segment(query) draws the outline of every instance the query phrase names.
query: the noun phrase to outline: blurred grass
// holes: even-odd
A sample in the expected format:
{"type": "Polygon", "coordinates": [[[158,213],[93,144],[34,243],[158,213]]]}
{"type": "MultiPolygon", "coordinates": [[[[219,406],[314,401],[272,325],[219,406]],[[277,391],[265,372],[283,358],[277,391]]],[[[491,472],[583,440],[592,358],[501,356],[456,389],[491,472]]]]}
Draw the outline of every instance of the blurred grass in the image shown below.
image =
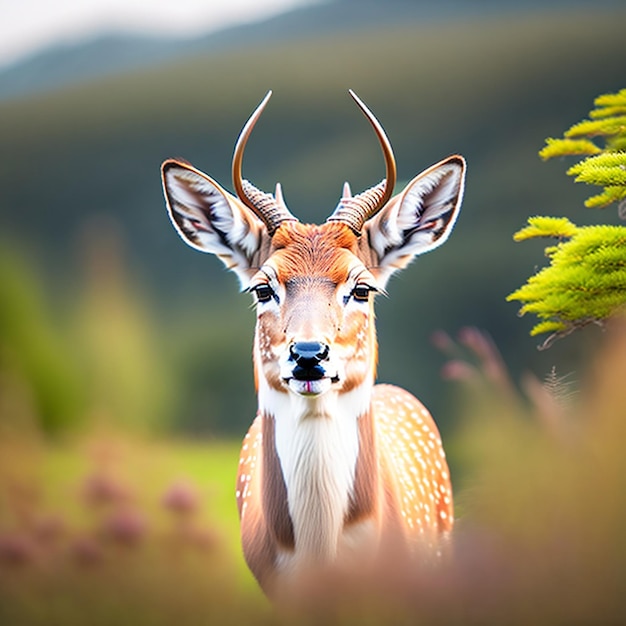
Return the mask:
{"type": "MultiPolygon", "coordinates": [[[[136,603],[144,613],[148,599],[157,604],[162,593],[167,611],[187,594],[197,606],[205,596],[221,589],[226,595],[213,597],[224,603],[213,609],[221,615],[233,593],[263,606],[264,602],[254,580],[244,563],[239,544],[238,519],[233,490],[240,443],[156,440],[110,431],[93,433],[72,441],[52,443],[29,436],[0,438],[0,607],[1,623],[64,623],[64,609],[70,610],[70,623],[80,622],[95,606],[94,623],[104,623],[111,618],[109,602],[115,602],[126,619],[136,603]],[[195,494],[192,514],[181,513],[165,502],[168,492],[183,488],[195,494]],[[113,535],[110,526],[116,515],[129,515],[130,534],[113,535]],[[141,520],[138,538],[133,540],[132,515],[141,520]],[[66,594],[71,587],[70,597],[58,605],[56,592],[66,594]],[[15,610],[16,621],[1,619],[15,610]]],[[[146,623],[172,623],[162,616],[152,615],[146,623]]]]}
{"type": "Polygon", "coordinates": [[[625,387],[626,324],[613,325],[574,401],[564,406],[543,389],[529,406],[493,368],[453,367],[463,384],[459,400],[460,425],[453,445],[465,452],[465,478],[455,483],[458,517],[453,556],[437,567],[409,566],[386,554],[373,571],[312,573],[306,585],[293,594],[287,606],[270,608],[245,570],[238,546],[238,525],[232,488],[239,444],[190,442],[145,438],[113,431],[97,431],[65,443],[17,437],[0,439],[0,622],[10,624],[109,624],[115,621],[151,624],[249,623],[254,624],[551,624],[619,624],[626,608],[623,591],[626,580],[626,459],[621,446],[626,435],[625,387]],[[191,512],[180,505],[181,485],[193,485],[198,496],[191,512]],[[55,535],[50,519],[63,520],[55,535]],[[113,528],[110,513],[122,514],[113,528]],[[170,499],[174,488],[180,498],[170,499]]]}

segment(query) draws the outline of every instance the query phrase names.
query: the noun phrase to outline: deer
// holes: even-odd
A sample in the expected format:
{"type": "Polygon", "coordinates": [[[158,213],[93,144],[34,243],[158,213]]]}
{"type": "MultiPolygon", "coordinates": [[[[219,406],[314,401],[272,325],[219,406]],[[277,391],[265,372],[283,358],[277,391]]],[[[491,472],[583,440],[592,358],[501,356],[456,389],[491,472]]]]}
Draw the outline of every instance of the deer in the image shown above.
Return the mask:
{"type": "Polygon", "coordinates": [[[366,567],[394,545],[405,555],[424,555],[448,543],[455,519],[450,474],[438,428],[425,406],[407,391],[389,384],[375,384],[378,352],[374,314],[374,295],[384,294],[388,279],[418,256],[445,243],[458,217],[463,194],[466,165],[463,156],[453,154],[418,174],[395,196],[396,162],[389,139],[373,113],[351,89],[349,94],[374,129],[384,156],[386,174],[380,183],[354,196],[347,182],[336,208],[322,225],[301,223],[287,208],[279,182],[273,194],[264,192],[242,177],[243,154],[250,135],[273,92],[269,91],[244,125],[235,146],[232,162],[233,196],[216,181],[184,160],[170,158],[162,163],[162,182],[169,218],[178,233],[191,248],[217,256],[238,277],[242,291],[252,293],[257,314],[253,345],[253,365],[258,411],[242,443],[235,489],[244,559],[266,595],[275,596],[311,567],[366,567]]]}

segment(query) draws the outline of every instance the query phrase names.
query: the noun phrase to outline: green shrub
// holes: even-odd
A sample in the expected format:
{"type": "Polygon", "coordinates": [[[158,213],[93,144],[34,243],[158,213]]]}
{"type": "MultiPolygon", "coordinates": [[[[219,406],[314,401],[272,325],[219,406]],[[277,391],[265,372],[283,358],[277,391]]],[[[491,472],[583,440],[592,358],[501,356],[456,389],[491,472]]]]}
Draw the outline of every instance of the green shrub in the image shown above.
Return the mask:
{"type": "MultiPolygon", "coordinates": [[[[516,241],[539,237],[556,238],[557,243],[546,248],[545,252],[551,263],[529,278],[527,283],[508,296],[507,301],[516,300],[522,303],[520,314],[533,313],[541,320],[531,331],[531,335],[551,333],[541,347],[547,347],[557,338],[564,336],[590,323],[602,324],[622,308],[626,301],[626,228],[621,226],[598,225],[578,227],[565,218],[533,217],[528,220],[528,225],[513,236],[516,241]]],[[[578,181],[603,187],[603,191],[588,198],[585,203],[586,207],[600,208],[621,200],[620,215],[623,211],[626,193],[626,88],[617,93],[600,96],[595,100],[596,108],[590,112],[590,118],[572,126],[561,139],[548,138],[539,155],[544,159],[574,155],[586,157],[566,171],[578,181]]]]}

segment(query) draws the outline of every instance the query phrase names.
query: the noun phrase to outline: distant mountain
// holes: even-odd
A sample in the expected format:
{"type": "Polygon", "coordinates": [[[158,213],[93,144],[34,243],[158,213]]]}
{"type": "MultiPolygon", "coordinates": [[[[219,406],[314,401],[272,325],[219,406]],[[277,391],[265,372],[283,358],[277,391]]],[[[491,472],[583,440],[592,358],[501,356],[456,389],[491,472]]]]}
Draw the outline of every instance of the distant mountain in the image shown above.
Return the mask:
{"type": "Polygon", "coordinates": [[[244,24],[194,38],[149,37],[113,34],[75,45],[60,45],[49,48],[0,71],[0,99],[13,98],[62,87],[78,82],[98,79],[104,76],[158,65],[188,55],[198,55],[305,38],[310,38],[410,22],[420,22],[469,19],[515,12],[521,13],[568,8],[593,7],[596,11],[600,6],[619,7],[624,0],[525,0],[522,4],[517,0],[390,0],[330,0],[298,8],[260,22],[244,24]]]}
{"type": "Polygon", "coordinates": [[[171,41],[160,38],[145,38],[137,36],[109,35],[88,42],[72,45],[59,45],[40,52],[0,72],[0,98],[27,95],[44,90],[65,86],[74,82],[97,78],[106,75],[160,63],[167,59],[185,51],[190,42],[185,41],[171,41]]]}

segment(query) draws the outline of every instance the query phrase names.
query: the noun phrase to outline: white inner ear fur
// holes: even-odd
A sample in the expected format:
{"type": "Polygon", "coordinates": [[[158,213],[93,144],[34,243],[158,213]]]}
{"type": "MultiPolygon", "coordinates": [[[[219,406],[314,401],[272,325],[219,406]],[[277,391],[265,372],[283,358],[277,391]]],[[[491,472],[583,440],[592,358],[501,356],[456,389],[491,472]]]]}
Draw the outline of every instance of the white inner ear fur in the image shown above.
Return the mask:
{"type": "Polygon", "coordinates": [[[413,179],[402,192],[394,197],[381,212],[366,224],[371,244],[379,258],[379,267],[373,270],[378,282],[383,286],[393,272],[406,267],[414,257],[434,249],[446,241],[457,219],[462,198],[464,181],[464,163],[460,160],[447,160],[433,166],[413,179]]]}
{"type": "Polygon", "coordinates": [[[260,221],[240,205],[239,201],[206,175],[190,167],[177,165],[168,167],[165,172],[164,183],[169,216],[176,230],[187,244],[200,251],[217,255],[224,263],[228,269],[232,269],[238,276],[243,287],[246,287],[249,280],[251,258],[259,248],[264,227],[260,221]]]}
{"type": "Polygon", "coordinates": [[[458,215],[458,207],[460,199],[462,171],[459,165],[449,164],[440,167],[422,177],[418,177],[407,186],[402,196],[397,222],[397,226],[400,230],[405,231],[415,228],[419,223],[425,224],[452,210],[452,214],[445,224],[445,228],[437,238],[436,246],[442,244],[449,236],[458,215]],[[420,207],[423,211],[420,215],[420,207]]]}
{"type": "Polygon", "coordinates": [[[169,168],[165,176],[166,187],[170,218],[178,232],[189,245],[203,252],[210,252],[215,254],[223,251],[224,246],[214,241],[214,233],[213,223],[221,231],[232,227],[232,213],[223,191],[215,184],[190,170],[179,168],[169,168]],[[190,238],[189,234],[193,232],[194,238],[190,238]],[[214,249],[217,243],[219,249],[214,249]]]}

